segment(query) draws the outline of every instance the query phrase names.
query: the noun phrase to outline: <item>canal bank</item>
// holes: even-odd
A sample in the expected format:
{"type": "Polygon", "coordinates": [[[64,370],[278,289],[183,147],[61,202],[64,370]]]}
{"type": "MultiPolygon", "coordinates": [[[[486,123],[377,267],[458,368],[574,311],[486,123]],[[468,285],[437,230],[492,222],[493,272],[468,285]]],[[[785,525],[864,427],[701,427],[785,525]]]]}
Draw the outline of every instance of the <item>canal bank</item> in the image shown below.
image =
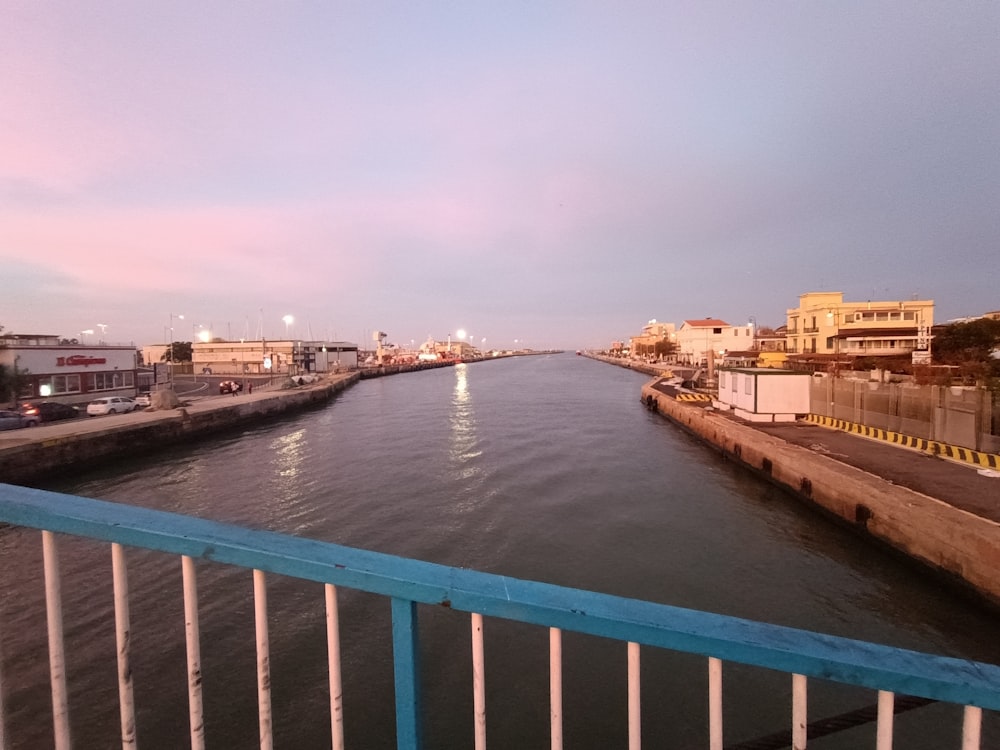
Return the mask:
{"type": "Polygon", "coordinates": [[[36,478],[69,471],[78,466],[90,466],[117,458],[154,451],[168,444],[199,439],[224,430],[269,419],[279,415],[323,405],[359,379],[357,372],[334,375],[324,381],[282,390],[263,390],[236,396],[214,396],[187,402],[176,408],[138,411],[128,414],[79,419],[0,433],[0,481],[13,484],[28,484],[36,478]]]}
{"type": "Polygon", "coordinates": [[[992,605],[1000,606],[1000,516],[997,480],[978,475],[975,470],[917,452],[809,424],[749,424],[723,411],[679,400],[660,389],[658,377],[642,387],[641,398],[647,406],[733,459],[869,538],[915,560],[992,605]]]}

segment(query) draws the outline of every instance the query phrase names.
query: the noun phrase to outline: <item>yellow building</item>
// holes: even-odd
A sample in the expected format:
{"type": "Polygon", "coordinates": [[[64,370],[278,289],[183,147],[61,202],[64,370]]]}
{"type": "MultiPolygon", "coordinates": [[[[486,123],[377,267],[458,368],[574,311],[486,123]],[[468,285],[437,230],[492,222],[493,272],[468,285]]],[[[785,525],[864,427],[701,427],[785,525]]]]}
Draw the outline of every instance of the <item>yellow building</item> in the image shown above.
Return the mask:
{"type": "Polygon", "coordinates": [[[652,357],[671,352],[676,346],[676,329],[674,323],[662,323],[653,318],[644,326],[641,335],[630,337],[630,350],[633,356],[641,356],[652,357]]]}
{"type": "Polygon", "coordinates": [[[814,354],[858,357],[910,355],[914,361],[930,361],[930,332],[933,325],[934,300],[844,302],[842,292],[811,292],[799,296],[799,307],[787,310],[786,350],[789,355],[814,354]]]}

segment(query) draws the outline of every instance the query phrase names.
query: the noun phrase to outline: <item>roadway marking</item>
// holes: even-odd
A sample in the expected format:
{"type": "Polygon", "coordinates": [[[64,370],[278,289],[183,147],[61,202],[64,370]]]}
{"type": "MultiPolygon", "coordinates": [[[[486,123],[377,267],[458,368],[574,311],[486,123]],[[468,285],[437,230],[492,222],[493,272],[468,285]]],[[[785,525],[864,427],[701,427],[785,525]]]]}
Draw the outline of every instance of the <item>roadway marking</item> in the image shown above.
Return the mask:
{"type": "Polygon", "coordinates": [[[978,451],[933,440],[925,439],[834,418],[813,414],[808,414],[806,421],[822,426],[847,432],[950,459],[971,466],[996,469],[1000,467],[1000,455],[978,451]]]}

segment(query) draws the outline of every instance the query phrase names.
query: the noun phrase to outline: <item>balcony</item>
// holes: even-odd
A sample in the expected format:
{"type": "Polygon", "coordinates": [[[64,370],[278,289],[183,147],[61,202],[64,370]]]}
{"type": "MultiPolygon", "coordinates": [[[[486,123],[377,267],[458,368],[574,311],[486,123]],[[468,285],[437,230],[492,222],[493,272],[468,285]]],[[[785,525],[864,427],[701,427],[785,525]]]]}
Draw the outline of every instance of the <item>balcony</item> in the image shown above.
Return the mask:
{"type": "MultiPolygon", "coordinates": [[[[920,653],[725,616],[423,562],[296,537],[113,503],[0,484],[0,523],[40,530],[48,623],[51,690],[56,750],[69,750],[71,706],[66,663],[57,534],[96,540],[110,545],[115,608],[113,621],[92,625],[116,631],[122,738],[108,737],[107,746],[120,739],[124,747],[136,746],[136,716],[133,697],[126,546],[180,557],[187,650],[187,679],[192,748],[205,748],[195,559],[244,569],[253,581],[257,643],[258,719],[261,748],[273,747],[266,575],[275,574],[324,584],[327,621],[332,746],[342,750],[344,715],[341,690],[339,587],[386,597],[391,606],[397,748],[404,750],[423,748],[418,626],[420,606],[446,607],[447,617],[468,617],[471,641],[474,747],[486,748],[484,618],[502,618],[548,630],[549,709],[551,748],[563,748],[562,634],[565,630],[619,641],[626,670],[628,748],[640,750],[641,722],[640,660],[643,649],[695,655],[704,659],[707,674],[708,732],[710,750],[723,750],[723,668],[726,662],[785,673],[792,684],[788,742],[766,746],[806,748],[806,739],[837,723],[831,720],[811,725],[806,721],[809,677],[875,690],[873,711],[878,750],[891,749],[895,712],[939,700],[962,706],[955,747],[965,750],[980,748],[983,709],[1000,710],[1000,666],[920,653]]],[[[18,740],[5,731],[0,700],[0,745],[18,740]]],[[[0,685],[17,682],[19,674],[2,674],[0,685]]],[[[840,725],[858,726],[857,717],[840,716],[840,725]]]]}

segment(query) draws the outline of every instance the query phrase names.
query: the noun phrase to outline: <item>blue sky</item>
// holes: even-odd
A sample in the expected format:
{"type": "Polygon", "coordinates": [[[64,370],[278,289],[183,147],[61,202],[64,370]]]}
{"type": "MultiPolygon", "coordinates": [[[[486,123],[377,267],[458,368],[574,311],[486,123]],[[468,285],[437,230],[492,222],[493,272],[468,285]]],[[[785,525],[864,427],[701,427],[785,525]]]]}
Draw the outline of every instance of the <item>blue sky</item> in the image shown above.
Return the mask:
{"type": "Polygon", "coordinates": [[[74,336],[103,324],[108,342],[157,343],[173,321],[178,341],[206,327],[222,337],[284,336],[286,314],[294,336],[368,341],[377,329],[401,345],[466,329],[489,346],[591,347],[636,333],[645,322],[707,317],[777,326],[804,291],[842,290],[848,300],[934,298],[937,321],[1000,309],[1000,9],[998,3],[852,2],[519,2],[77,3],[0,1],[0,279],[0,323],[7,331],[74,336]]]}

